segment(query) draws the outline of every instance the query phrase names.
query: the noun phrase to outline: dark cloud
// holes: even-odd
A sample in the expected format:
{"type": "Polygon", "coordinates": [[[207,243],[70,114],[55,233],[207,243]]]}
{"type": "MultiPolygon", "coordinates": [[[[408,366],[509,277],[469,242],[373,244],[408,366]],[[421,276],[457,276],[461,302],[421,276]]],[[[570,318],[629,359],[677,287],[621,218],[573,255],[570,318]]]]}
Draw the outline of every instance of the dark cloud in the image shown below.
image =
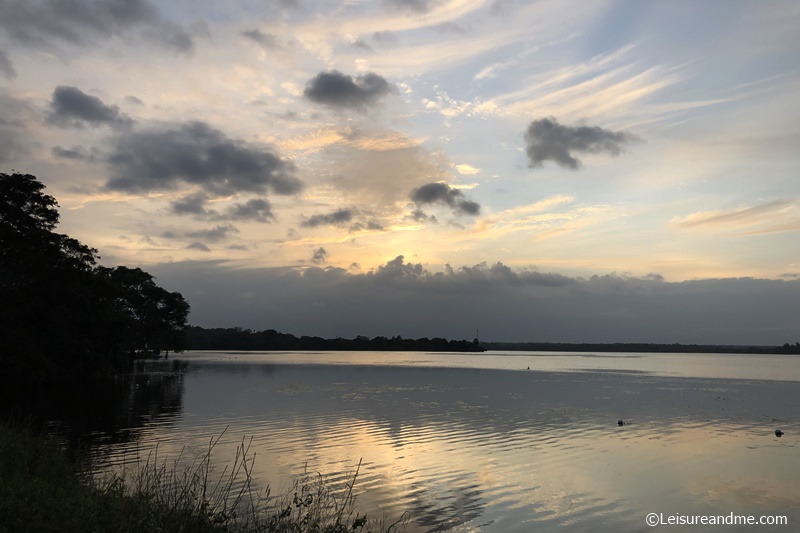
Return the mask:
{"type": "Polygon", "coordinates": [[[248,30],[243,30],[240,35],[266,48],[273,49],[278,46],[277,37],[272,34],[265,33],[258,29],[252,29],[248,30]]]}
{"type": "Polygon", "coordinates": [[[316,214],[301,222],[300,226],[312,228],[324,225],[328,225],[339,226],[347,223],[351,221],[354,215],[354,210],[347,208],[343,208],[326,214],[316,214]]]}
{"type": "Polygon", "coordinates": [[[144,102],[140,99],[135,96],[131,95],[127,95],[126,97],[125,95],[125,101],[131,104],[138,105],[144,105],[144,102]]]}
{"type": "Polygon", "coordinates": [[[54,91],[50,105],[50,110],[46,116],[47,122],[60,127],[82,127],[87,124],[94,127],[105,125],[115,128],[129,128],[133,123],[132,119],[119,111],[118,107],[105,105],[100,98],[86,94],[76,87],[66,86],[58,86],[54,91]]]}
{"type": "Polygon", "coordinates": [[[314,102],[336,108],[362,108],[375,102],[392,91],[390,84],[382,77],[377,74],[369,72],[355,77],[343,74],[338,71],[334,70],[326,72],[321,72],[309,81],[304,91],[305,97],[314,102]]]}
{"type": "Polygon", "coordinates": [[[148,28],[143,33],[147,40],[162,43],[166,46],[182,53],[191,53],[194,47],[194,43],[191,35],[178,25],[168,21],[161,23],[158,27],[148,28]]]}
{"type": "Polygon", "coordinates": [[[378,336],[473,338],[476,327],[484,340],[572,342],[661,342],[777,345],[797,340],[797,311],[800,298],[800,281],[749,279],[745,278],[688,281],[677,283],[613,275],[579,278],[531,270],[514,269],[497,262],[433,271],[418,263],[399,257],[363,274],[335,268],[310,268],[302,272],[292,268],[255,269],[229,268],[213,262],[173,263],[147,267],[165,288],[182,292],[192,303],[192,323],[208,327],[233,326],[263,328],[265,323],[278,330],[329,337],[378,336]]]}
{"type": "Polygon", "coordinates": [[[271,210],[271,205],[267,200],[260,198],[255,198],[243,203],[235,204],[226,211],[224,218],[232,220],[251,220],[261,222],[269,222],[275,218],[271,210]]]}
{"type": "Polygon", "coordinates": [[[186,246],[187,249],[200,250],[198,251],[211,252],[210,248],[206,245],[200,242],[193,242],[186,246]]]}
{"type": "Polygon", "coordinates": [[[321,247],[314,251],[312,255],[311,262],[315,264],[320,264],[325,263],[328,255],[328,252],[323,248],[321,247]]]}
{"type": "Polygon", "coordinates": [[[107,189],[137,193],[160,190],[174,190],[184,183],[199,186],[209,195],[220,196],[244,192],[263,194],[268,191],[283,195],[296,194],[302,189],[302,182],[295,177],[293,164],[282,159],[273,151],[229,138],[220,131],[202,122],[190,122],[160,128],[156,127],[144,130],[124,132],[115,139],[108,163],[111,167],[112,177],[106,184],[107,189]]]}
{"type": "Polygon", "coordinates": [[[60,146],[56,146],[51,149],[51,154],[55,157],[62,159],[87,161],[93,158],[80,147],[74,147],[70,149],[67,149],[60,146]]]}
{"type": "Polygon", "coordinates": [[[382,231],[385,229],[383,225],[373,220],[369,220],[371,221],[363,222],[359,221],[351,225],[348,229],[349,232],[352,233],[363,231],[382,231]]]}
{"type": "Polygon", "coordinates": [[[2,50],[0,50],[0,74],[4,75],[9,81],[17,76],[16,70],[14,69],[13,64],[7,54],[2,50]]]}
{"type": "Polygon", "coordinates": [[[148,0],[7,0],[0,3],[0,26],[12,40],[28,45],[51,47],[57,42],[64,42],[76,45],[86,45],[98,39],[108,39],[138,30],[144,39],[181,52],[190,52],[193,47],[191,36],[181,27],[170,21],[163,19],[157,6],[148,0]]]}
{"type": "Polygon", "coordinates": [[[583,153],[600,153],[604,152],[614,156],[619,155],[624,145],[636,140],[637,137],[626,132],[615,132],[598,127],[580,126],[576,127],[560,125],[553,117],[532,121],[525,134],[526,148],[530,168],[542,167],[545,161],[550,160],[565,168],[578,169],[582,163],[577,158],[573,157],[572,152],[583,153]]]}
{"type": "Polygon", "coordinates": [[[420,209],[415,209],[408,217],[417,222],[427,222],[438,223],[438,219],[432,215],[428,215],[420,209]]]}
{"type": "Polygon", "coordinates": [[[217,225],[216,227],[209,229],[192,231],[186,233],[186,236],[193,239],[198,239],[207,242],[218,242],[227,238],[229,234],[239,233],[239,229],[229,224],[224,225],[217,225]]]}
{"type": "MultiPolygon", "coordinates": [[[[451,187],[444,183],[435,182],[426,184],[412,191],[411,198],[417,205],[426,204],[444,204],[453,208],[457,214],[478,215],[480,212],[480,205],[473,201],[466,199],[462,191],[451,187]]],[[[418,217],[414,220],[420,220],[418,217]]]]}
{"type": "Polygon", "coordinates": [[[271,210],[271,204],[264,198],[255,198],[242,203],[237,203],[230,206],[222,213],[206,207],[210,198],[205,192],[197,192],[170,203],[170,211],[175,214],[182,215],[191,215],[202,219],[219,221],[238,220],[251,220],[259,222],[270,222],[274,217],[271,210]]]}
{"type": "Polygon", "coordinates": [[[187,214],[192,215],[206,215],[210,212],[206,209],[206,204],[209,199],[208,195],[202,192],[192,194],[188,195],[178,200],[171,202],[170,209],[173,213],[181,215],[187,214]]]}

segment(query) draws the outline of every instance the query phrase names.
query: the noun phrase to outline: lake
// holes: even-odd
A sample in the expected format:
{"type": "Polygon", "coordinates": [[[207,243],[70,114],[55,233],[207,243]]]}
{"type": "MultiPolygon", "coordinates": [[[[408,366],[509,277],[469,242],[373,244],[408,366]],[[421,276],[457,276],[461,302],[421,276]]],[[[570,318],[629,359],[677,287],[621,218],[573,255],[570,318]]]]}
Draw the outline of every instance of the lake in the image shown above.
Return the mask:
{"type": "MultiPolygon", "coordinates": [[[[375,517],[384,512],[390,518],[409,512],[407,531],[645,531],[647,513],[659,513],[664,521],[675,515],[721,515],[786,516],[789,525],[764,529],[797,530],[800,517],[800,357],[773,355],[491,352],[476,354],[376,352],[192,352],[176,356],[189,365],[180,372],[158,364],[143,365],[106,406],[102,420],[80,422],[81,440],[90,443],[79,459],[98,469],[111,469],[157,450],[160,457],[203,453],[211,439],[222,435],[212,457],[221,466],[234,457],[237,446],[246,438],[256,455],[254,480],[277,490],[288,486],[296,476],[321,474],[336,484],[350,479],[362,461],[355,487],[358,509],[375,517]],[[780,438],[773,433],[778,426],[786,433],[780,438]]],[[[704,526],[702,531],[749,531],[751,526],[704,526]]],[[[668,530],[681,531],[683,527],[662,525],[668,530]]]]}

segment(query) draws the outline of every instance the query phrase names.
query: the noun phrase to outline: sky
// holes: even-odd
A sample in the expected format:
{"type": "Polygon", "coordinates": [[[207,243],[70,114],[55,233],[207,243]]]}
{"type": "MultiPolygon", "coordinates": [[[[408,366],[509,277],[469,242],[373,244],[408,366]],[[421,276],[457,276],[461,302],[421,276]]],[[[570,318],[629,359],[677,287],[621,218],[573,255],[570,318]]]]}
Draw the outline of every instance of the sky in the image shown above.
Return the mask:
{"type": "Polygon", "coordinates": [[[589,342],[674,342],[779,344],[800,341],[800,87],[800,4],[794,0],[736,1],[311,0],[167,1],[147,0],[0,0],[0,171],[34,173],[61,205],[60,230],[98,249],[103,264],[137,266],[155,274],[165,288],[181,291],[193,307],[191,322],[205,326],[239,326],[321,336],[388,335],[471,338],[479,328],[481,339],[589,342]]]}

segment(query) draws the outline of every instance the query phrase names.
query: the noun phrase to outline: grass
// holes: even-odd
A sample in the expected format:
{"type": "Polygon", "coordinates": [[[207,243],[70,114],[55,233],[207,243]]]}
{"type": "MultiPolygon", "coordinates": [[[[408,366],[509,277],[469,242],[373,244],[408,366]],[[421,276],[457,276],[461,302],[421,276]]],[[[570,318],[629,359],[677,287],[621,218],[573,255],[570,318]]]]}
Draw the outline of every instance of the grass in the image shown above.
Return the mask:
{"type": "Polygon", "coordinates": [[[231,464],[218,475],[213,472],[211,455],[222,435],[210,440],[206,453],[190,459],[180,456],[171,460],[159,460],[156,452],[124,468],[118,473],[102,477],[81,477],[55,442],[24,429],[0,426],[0,532],[175,532],[362,533],[375,531],[393,533],[403,528],[407,520],[405,515],[391,524],[384,518],[370,519],[356,512],[353,489],[359,474],[358,469],[344,486],[332,487],[321,475],[299,478],[289,490],[273,497],[269,488],[259,492],[253,485],[252,476],[255,454],[250,451],[250,441],[242,441],[231,464]]]}

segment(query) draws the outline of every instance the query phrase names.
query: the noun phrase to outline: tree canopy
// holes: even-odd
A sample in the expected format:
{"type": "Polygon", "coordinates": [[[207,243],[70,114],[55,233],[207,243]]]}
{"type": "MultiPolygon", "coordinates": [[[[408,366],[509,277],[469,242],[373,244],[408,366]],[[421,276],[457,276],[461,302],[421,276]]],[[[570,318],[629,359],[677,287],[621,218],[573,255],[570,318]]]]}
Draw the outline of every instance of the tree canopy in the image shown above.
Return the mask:
{"type": "Polygon", "coordinates": [[[151,275],[138,268],[97,266],[97,251],[66,235],[55,232],[59,221],[58,202],[44,191],[45,186],[30,174],[0,173],[0,345],[2,352],[0,371],[10,375],[33,373],[41,375],[85,375],[119,368],[130,356],[184,349],[189,306],[180,293],[168,291],[158,286],[151,275]]]}

